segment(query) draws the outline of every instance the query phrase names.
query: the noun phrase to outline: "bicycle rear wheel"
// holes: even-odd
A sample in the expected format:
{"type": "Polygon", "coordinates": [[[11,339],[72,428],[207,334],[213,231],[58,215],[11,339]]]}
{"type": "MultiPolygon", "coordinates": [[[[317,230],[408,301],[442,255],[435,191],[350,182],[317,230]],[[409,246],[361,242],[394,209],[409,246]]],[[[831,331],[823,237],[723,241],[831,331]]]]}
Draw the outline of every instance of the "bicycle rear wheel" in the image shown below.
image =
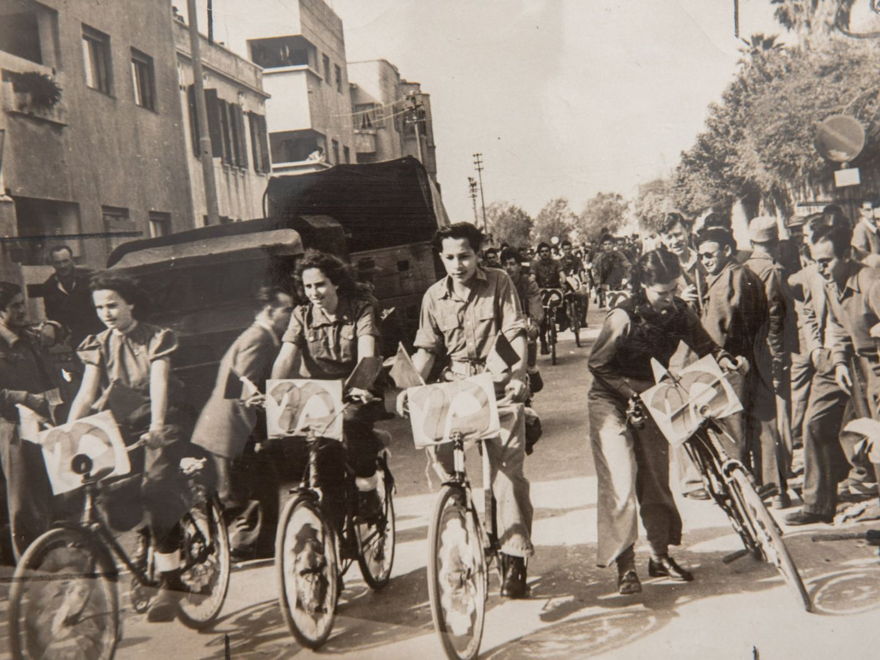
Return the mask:
{"type": "Polygon", "coordinates": [[[488,581],[486,560],[475,512],[467,507],[465,491],[461,486],[447,484],[442,488],[433,513],[429,539],[428,576],[429,597],[433,622],[447,657],[459,660],[471,660],[478,655],[484,626],[488,581]]]}
{"type": "Polygon", "coordinates": [[[210,497],[195,505],[184,517],[182,521],[184,536],[183,546],[184,568],[181,578],[188,590],[180,601],[179,618],[185,626],[199,630],[206,628],[215,622],[224,604],[229,585],[231,571],[229,539],[222,511],[216,498],[210,497]]]}
{"type": "Polygon", "coordinates": [[[550,348],[551,356],[551,365],[557,365],[557,333],[555,324],[555,320],[551,319],[547,331],[547,340],[550,348]]]}
{"type": "Polygon", "coordinates": [[[581,318],[580,309],[577,301],[573,300],[568,303],[567,310],[570,328],[574,336],[575,342],[577,347],[581,347],[580,337],[579,333],[581,324],[581,318]]]}
{"type": "Polygon", "coordinates": [[[393,488],[391,477],[383,458],[376,470],[379,481],[377,489],[381,502],[381,514],[377,520],[364,523],[359,521],[354,525],[358,544],[358,562],[361,574],[371,589],[377,590],[387,585],[390,579],[395,553],[396,526],[392,492],[393,488]]]}
{"type": "Polygon", "coordinates": [[[90,532],[74,528],[54,528],[39,536],[26,550],[15,571],[9,598],[9,632],[11,652],[14,658],[62,658],[89,660],[108,660],[113,658],[120,633],[116,567],[104,544],[90,532]]]}
{"type": "Polygon", "coordinates": [[[335,535],[329,524],[322,515],[316,503],[303,496],[297,496],[288,500],[280,517],[276,543],[275,565],[280,586],[279,603],[289,630],[301,645],[316,650],[328,639],[333,627],[338,596],[338,565],[335,535]]]}
{"type": "Polygon", "coordinates": [[[786,582],[797,601],[807,613],[812,610],[812,603],[795,564],[783,540],[781,530],[755,489],[752,477],[740,466],[736,466],[730,472],[729,488],[738,499],[743,513],[748,518],[754,539],[758,543],[765,560],[774,565],[786,582]]]}

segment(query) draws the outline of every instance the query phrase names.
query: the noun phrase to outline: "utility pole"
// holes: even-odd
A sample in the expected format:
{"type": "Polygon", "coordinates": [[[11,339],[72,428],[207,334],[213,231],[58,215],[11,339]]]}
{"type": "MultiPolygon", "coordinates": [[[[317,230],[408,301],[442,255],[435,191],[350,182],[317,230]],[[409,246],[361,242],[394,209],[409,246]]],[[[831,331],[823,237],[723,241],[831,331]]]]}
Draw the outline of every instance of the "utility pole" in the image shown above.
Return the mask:
{"type": "Polygon", "coordinates": [[[197,11],[196,0],[188,0],[188,12],[191,53],[194,81],[194,92],[199,130],[199,153],[203,171],[206,206],[208,219],[207,224],[212,225],[219,224],[219,212],[213,164],[213,151],[210,135],[204,91],[202,63],[200,53],[200,36],[198,30],[197,11]]]}
{"type": "Polygon", "coordinates": [[[477,196],[477,181],[472,177],[468,177],[469,187],[469,194],[472,200],[473,211],[474,217],[474,222],[475,226],[479,227],[479,220],[477,212],[476,200],[477,196]]]}
{"type": "Polygon", "coordinates": [[[213,0],[207,0],[207,17],[208,27],[207,34],[209,42],[212,43],[214,42],[214,31],[213,8],[213,0]]]}
{"type": "Polygon", "coordinates": [[[739,39],[740,28],[739,23],[739,0],[733,0],[734,20],[734,35],[736,39],[739,39]]]}
{"type": "Polygon", "coordinates": [[[417,147],[418,159],[424,166],[425,162],[423,156],[419,124],[425,120],[420,116],[422,111],[423,104],[417,99],[415,94],[411,94],[408,98],[410,104],[408,109],[410,117],[408,121],[413,125],[417,147]]]}
{"type": "Polygon", "coordinates": [[[483,230],[486,231],[486,214],[482,174],[483,169],[482,153],[475,153],[473,156],[475,169],[478,175],[479,186],[482,210],[483,224],[483,230]]]}

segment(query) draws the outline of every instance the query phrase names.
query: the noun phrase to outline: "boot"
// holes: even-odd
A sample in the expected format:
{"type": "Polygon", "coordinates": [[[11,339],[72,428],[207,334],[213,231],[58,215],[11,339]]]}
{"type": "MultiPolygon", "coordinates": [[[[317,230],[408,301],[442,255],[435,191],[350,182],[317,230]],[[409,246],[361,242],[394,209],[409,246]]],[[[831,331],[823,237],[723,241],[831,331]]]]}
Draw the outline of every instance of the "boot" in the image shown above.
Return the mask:
{"type": "Polygon", "coordinates": [[[179,569],[161,573],[159,591],[149,606],[146,619],[150,622],[169,622],[175,619],[179,610],[179,602],[185,588],[180,579],[181,571],[179,569]]]}
{"type": "Polygon", "coordinates": [[[642,587],[635,568],[635,558],[633,546],[629,546],[615,560],[618,572],[618,592],[622,595],[630,595],[642,592],[642,587]]]}
{"type": "Polygon", "coordinates": [[[526,570],[525,559],[522,557],[503,554],[501,556],[503,580],[500,592],[501,597],[516,599],[528,597],[528,586],[526,582],[526,570]]]}

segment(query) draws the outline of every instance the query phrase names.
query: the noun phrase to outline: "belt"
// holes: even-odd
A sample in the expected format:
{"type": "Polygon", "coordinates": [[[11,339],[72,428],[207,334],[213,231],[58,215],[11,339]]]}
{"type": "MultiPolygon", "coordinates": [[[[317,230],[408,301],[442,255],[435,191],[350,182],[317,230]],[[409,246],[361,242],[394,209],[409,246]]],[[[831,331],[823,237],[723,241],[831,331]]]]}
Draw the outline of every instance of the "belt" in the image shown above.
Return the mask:
{"type": "Polygon", "coordinates": [[[450,361],[449,370],[452,373],[461,376],[468,376],[475,375],[482,372],[486,362],[486,358],[472,358],[467,357],[463,358],[455,358],[450,361]]]}

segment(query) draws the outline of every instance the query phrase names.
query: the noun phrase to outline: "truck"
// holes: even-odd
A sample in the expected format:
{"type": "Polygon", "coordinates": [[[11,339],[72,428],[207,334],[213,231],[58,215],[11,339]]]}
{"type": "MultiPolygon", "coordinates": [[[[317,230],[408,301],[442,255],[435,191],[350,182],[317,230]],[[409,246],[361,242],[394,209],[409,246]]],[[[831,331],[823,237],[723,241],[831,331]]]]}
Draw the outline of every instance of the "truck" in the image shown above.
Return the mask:
{"type": "Polygon", "coordinates": [[[370,285],[379,303],[383,320],[383,354],[392,355],[399,341],[411,341],[414,337],[422,294],[443,272],[431,245],[434,231],[449,222],[437,188],[418,160],[410,157],[373,164],[341,165],[314,173],[271,177],[264,195],[264,218],[194,229],[162,237],[131,241],[116,248],[108,259],[108,268],[134,276],[146,288],[151,304],[145,315],[146,321],[175,330],[181,345],[174,363],[175,374],[184,381],[191,404],[198,410],[211,392],[221,356],[234,339],[252,322],[256,310],[255,295],[260,285],[275,284],[293,290],[292,274],[298,260],[308,247],[331,252],[350,263],[357,279],[370,285]]]}

